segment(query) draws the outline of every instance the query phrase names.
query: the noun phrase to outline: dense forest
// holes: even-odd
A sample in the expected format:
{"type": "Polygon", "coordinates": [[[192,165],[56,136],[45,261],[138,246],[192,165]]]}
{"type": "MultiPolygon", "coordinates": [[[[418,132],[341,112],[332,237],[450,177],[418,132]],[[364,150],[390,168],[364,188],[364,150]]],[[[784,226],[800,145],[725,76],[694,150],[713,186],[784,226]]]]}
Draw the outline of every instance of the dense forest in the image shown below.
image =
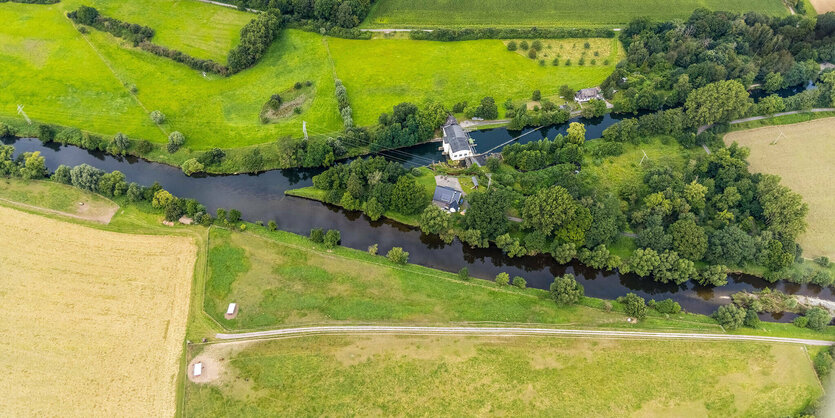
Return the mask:
{"type": "Polygon", "coordinates": [[[700,8],[687,21],[653,22],[647,19],[637,19],[624,28],[621,38],[628,55],[602,85],[604,95],[613,102],[615,112],[631,112],[643,109],[652,110],[682,105],[691,91],[718,81],[737,80],[746,88],[757,83],[768,92],[813,81],[819,72],[818,62],[835,60],[835,14],[829,13],[813,18],[797,15],[785,17],[770,17],[751,12],[743,15],[726,12],[711,12],[700,8]]]}

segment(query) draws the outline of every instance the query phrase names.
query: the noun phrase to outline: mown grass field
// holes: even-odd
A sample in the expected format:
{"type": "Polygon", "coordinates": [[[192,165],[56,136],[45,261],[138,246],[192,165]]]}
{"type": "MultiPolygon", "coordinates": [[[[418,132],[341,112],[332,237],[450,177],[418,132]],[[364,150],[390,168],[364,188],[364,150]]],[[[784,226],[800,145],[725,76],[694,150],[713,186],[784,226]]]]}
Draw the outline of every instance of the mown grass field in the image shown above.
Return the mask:
{"type": "Polygon", "coordinates": [[[112,201],[94,193],[78,189],[71,186],[49,181],[27,180],[8,178],[1,178],[0,183],[0,199],[9,202],[14,202],[30,207],[37,207],[67,216],[104,223],[108,223],[119,207],[112,201]]]}
{"type": "Polygon", "coordinates": [[[574,339],[517,337],[513,338],[433,336],[319,336],[239,344],[209,345],[197,358],[221,359],[217,380],[203,384],[187,383],[185,411],[192,416],[342,415],[347,412],[360,416],[432,415],[437,416],[500,415],[547,416],[793,416],[823,392],[802,346],[743,343],[574,339]]]}
{"type": "Polygon", "coordinates": [[[188,303],[196,252],[194,241],[183,237],[114,233],[0,207],[0,228],[3,232],[0,242],[0,265],[4,266],[0,280],[0,303],[7,307],[0,321],[0,346],[2,350],[0,387],[7,388],[0,402],[0,414],[10,416],[32,416],[57,414],[127,416],[171,416],[175,413],[177,381],[189,307],[188,303]]]}
{"type": "Polygon", "coordinates": [[[213,6],[190,0],[171,1],[167,0],[116,1],[108,0],[64,0],[61,5],[65,11],[75,10],[81,5],[93,7],[105,15],[128,22],[148,26],[156,30],[152,42],[182,51],[197,58],[210,59],[225,64],[228,51],[238,43],[240,37],[239,30],[255,16],[232,8],[213,6]]]}
{"type": "MultiPolygon", "coordinates": [[[[597,86],[611,73],[621,54],[619,43],[614,39],[602,41],[610,44],[600,46],[601,53],[609,57],[609,65],[603,65],[603,58],[594,65],[551,66],[550,61],[541,66],[538,61],[508,50],[502,40],[483,40],[456,42],[438,42],[395,39],[354,40],[329,38],[328,42],[338,76],[346,86],[356,122],[361,125],[373,124],[381,112],[391,111],[392,106],[405,101],[421,103],[428,99],[440,102],[450,108],[460,100],[475,105],[485,96],[493,96],[499,108],[500,116],[504,113],[503,102],[508,99],[530,98],[532,91],[539,89],[543,96],[555,95],[561,85],[566,84],[576,89],[597,86]]],[[[561,40],[568,48],[576,43],[582,46],[586,39],[561,40]]]]}
{"type": "Polygon", "coordinates": [[[824,255],[835,259],[835,243],[832,238],[835,233],[835,219],[832,215],[835,210],[835,184],[832,180],[835,176],[835,118],[825,118],[790,125],[763,127],[749,130],[732,132],[723,137],[727,145],[736,142],[752,150],[748,159],[751,171],[780,175],[782,183],[801,195],[810,208],[807,217],[807,231],[799,237],[799,241],[805,256],[811,258],[824,255]]]}
{"type": "Polygon", "coordinates": [[[524,0],[520,1],[504,0],[461,0],[457,1],[435,0],[378,0],[362,26],[382,28],[419,27],[574,27],[620,26],[638,17],[647,17],[658,20],[688,17],[692,11],[700,7],[716,10],[725,10],[739,12],[757,11],[772,15],[788,15],[788,10],[780,0],[673,0],[669,1],[649,0],[587,0],[582,2],[565,0],[524,0]]]}

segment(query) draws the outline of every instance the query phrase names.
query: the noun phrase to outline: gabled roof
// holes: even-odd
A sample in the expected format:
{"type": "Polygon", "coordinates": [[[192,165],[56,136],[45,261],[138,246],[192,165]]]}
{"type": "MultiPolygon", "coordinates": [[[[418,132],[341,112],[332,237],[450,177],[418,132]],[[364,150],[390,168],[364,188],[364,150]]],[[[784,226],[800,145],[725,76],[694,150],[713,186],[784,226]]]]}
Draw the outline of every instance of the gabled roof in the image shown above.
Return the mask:
{"type": "Polygon", "coordinates": [[[460,125],[456,124],[445,126],[443,129],[444,133],[443,142],[449,145],[452,153],[456,153],[462,151],[469,150],[469,138],[467,134],[460,125]]]}
{"type": "Polygon", "coordinates": [[[433,201],[439,203],[448,208],[451,207],[457,209],[462,196],[462,192],[454,189],[443,186],[436,186],[435,191],[433,197],[433,201]]]}

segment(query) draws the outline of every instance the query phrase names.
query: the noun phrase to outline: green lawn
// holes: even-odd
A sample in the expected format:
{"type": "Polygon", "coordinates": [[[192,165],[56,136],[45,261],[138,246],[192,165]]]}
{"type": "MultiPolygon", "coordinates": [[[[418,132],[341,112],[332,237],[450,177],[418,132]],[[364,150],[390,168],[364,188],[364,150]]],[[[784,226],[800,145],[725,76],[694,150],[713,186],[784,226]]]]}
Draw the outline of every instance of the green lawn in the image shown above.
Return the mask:
{"type": "Polygon", "coordinates": [[[780,0],[591,0],[582,1],[558,0],[460,0],[456,1],[440,0],[378,0],[362,26],[383,28],[414,27],[571,27],[622,26],[635,18],[646,17],[658,20],[688,17],[695,8],[704,7],[715,10],[725,10],[739,12],[757,11],[765,14],[782,16],[788,14],[788,10],[780,0]]]}
{"type": "Polygon", "coordinates": [[[0,183],[0,199],[19,203],[29,206],[34,206],[86,219],[100,219],[104,221],[118,209],[118,205],[112,201],[97,194],[66,185],[50,181],[34,180],[25,180],[13,178],[1,178],[0,183]]]}
{"type": "MultiPolygon", "coordinates": [[[[533,90],[541,90],[543,97],[555,94],[561,85],[566,84],[576,89],[597,86],[611,73],[621,54],[617,39],[590,40],[602,44],[590,50],[586,65],[552,66],[549,59],[544,65],[518,53],[509,51],[502,40],[485,40],[454,42],[417,41],[400,39],[353,40],[329,38],[328,42],[338,75],[346,86],[356,122],[361,125],[373,124],[381,112],[391,111],[392,106],[405,101],[421,103],[428,99],[441,102],[450,108],[460,100],[476,105],[483,96],[493,96],[502,114],[504,100],[511,99],[529,98],[533,90]],[[594,66],[589,63],[595,49],[600,52],[600,58],[594,66]],[[609,59],[609,65],[602,64],[605,59],[609,59]]],[[[559,52],[558,44],[564,44],[566,53],[575,44],[583,45],[586,39],[553,41],[552,55],[559,52]]]]}
{"type": "Polygon", "coordinates": [[[318,336],[257,342],[245,345],[225,344],[207,346],[194,358],[219,369],[220,378],[210,383],[187,383],[185,411],[188,416],[331,416],[347,414],[361,416],[581,416],[794,416],[824,393],[802,347],[794,345],[714,342],[604,340],[536,337],[383,336],[318,336]]]}
{"type": "Polygon", "coordinates": [[[210,59],[225,65],[228,51],[239,42],[241,28],[254,18],[253,14],[239,11],[231,8],[208,5],[194,0],[152,0],[130,1],[96,0],[63,0],[61,4],[64,11],[76,10],[80,5],[92,6],[104,15],[128,22],[148,26],[156,30],[152,42],[182,51],[197,58],[210,59]]]}

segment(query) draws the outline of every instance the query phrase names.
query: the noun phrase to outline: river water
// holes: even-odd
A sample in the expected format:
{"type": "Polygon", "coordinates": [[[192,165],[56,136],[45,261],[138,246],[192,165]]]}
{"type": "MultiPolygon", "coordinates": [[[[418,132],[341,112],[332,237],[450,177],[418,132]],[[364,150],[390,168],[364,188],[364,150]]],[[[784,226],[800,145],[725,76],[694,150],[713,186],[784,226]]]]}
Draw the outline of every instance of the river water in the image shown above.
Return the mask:
{"type": "MultiPolygon", "coordinates": [[[[574,263],[559,265],[549,256],[509,258],[496,248],[475,249],[456,241],[447,245],[436,237],[423,234],[419,230],[387,220],[372,221],[359,212],[352,212],[318,202],[284,196],[284,190],[312,185],[312,177],[322,169],[298,169],[276,170],[255,174],[186,176],[177,168],[132,157],[120,157],[52,143],[44,145],[37,139],[26,138],[17,140],[4,138],[3,143],[15,145],[17,153],[39,151],[45,156],[48,169],[53,170],[60,164],[71,166],[85,163],[107,171],[120,170],[128,181],[146,185],[158,182],[167,190],[180,197],[197,199],[213,213],[217,208],[237,208],[248,221],[276,221],[280,229],[305,235],[313,228],[338,229],[342,234],[342,245],[362,250],[375,243],[379,245],[379,252],[385,254],[391,247],[400,246],[410,253],[409,262],[452,272],[466,266],[471,276],[491,279],[501,272],[524,277],[530,287],[547,289],[557,274],[572,273],[582,283],[588,296],[611,299],[633,292],[647,299],[675,299],[687,311],[708,314],[714,311],[718,305],[728,303],[730,294],[743,290],[753,291],[767,286],[791,294],[800,294],[835,300],[832,289],[782,282],[771,284],[754,277],[733,274],[726,286],[715,288],[702,287],[690,282],[680,285],[656,283],[650,279],[593,269],[574,263]]],[[[441,158],[437,143],[420,145],[387,154],[394,159],[416,165],[423,165],[422,161],[441,158]]],[[[520,134],[501,128],[471,133],[480,149],[486,150],[520,134]]],[[[594,120],[585,120],[588,138],[599,137],[603,129],[619,120],[608,115],[594,120]]],[[[521,143],[565,133],[566,124],[527,135],[521,143]]],[[[763,319],[786,321],[793,315],[769,316],[763,319]]]]}

